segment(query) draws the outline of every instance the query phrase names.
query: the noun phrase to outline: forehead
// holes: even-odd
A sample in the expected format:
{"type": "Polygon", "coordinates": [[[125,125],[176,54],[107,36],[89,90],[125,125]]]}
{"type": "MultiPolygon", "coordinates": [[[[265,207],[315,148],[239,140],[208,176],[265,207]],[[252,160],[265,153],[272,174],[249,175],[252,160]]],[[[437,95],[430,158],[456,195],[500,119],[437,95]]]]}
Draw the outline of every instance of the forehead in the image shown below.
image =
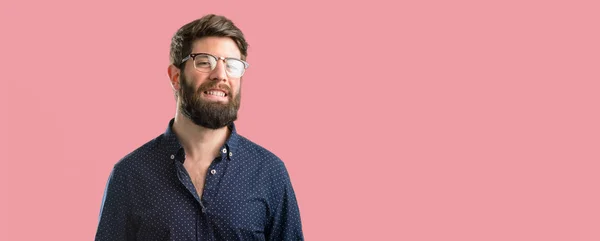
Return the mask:
{"type": "Polygon", "coordinates": [[[197,40],[193,43],[192,49],[192,53],[208,53],[217,56],[222,57],[226,57],[241,58],[241,53],[235,42],[232,38],[226,37],[204,37],[197,40]]]}

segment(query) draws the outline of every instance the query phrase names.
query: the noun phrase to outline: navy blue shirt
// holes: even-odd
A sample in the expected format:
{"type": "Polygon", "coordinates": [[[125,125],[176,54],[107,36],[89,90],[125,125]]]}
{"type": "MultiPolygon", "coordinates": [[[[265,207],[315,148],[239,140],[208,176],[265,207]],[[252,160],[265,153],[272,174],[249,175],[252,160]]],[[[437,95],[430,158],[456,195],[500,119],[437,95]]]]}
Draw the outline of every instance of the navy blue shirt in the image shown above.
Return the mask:
{"type": "Polygon", "coordinates": [[[99,241],[132,240],[304,240],[298,206],[288,173],[284,164],[276,155],[236,133],[234,125],[229,126],[231,133],[225,144],[221,148],[221,155],[213,160],[208,169],[202,196],[198,195],[189,175],[183,165],[185,153],[177,137],[171,128],[174,120],[170,120],[168,128],[164,133],[140,147],[120,160],[113,168],[104,194],[96,237],[99,241]]]}

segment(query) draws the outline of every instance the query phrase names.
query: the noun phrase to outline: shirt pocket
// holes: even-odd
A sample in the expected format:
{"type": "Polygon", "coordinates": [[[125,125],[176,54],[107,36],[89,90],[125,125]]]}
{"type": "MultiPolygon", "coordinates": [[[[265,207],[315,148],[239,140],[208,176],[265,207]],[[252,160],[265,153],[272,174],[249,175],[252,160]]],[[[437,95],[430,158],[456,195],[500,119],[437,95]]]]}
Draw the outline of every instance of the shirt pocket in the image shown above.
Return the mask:
{"type": "Polygon", "coordinates": [[[244,237],[252,237],[263,236],[267,219],[267,203],[265,199],[257,197],[246,197],[233,200],[228,200],[216,210],[212,211],[210,216],[212,223],[217,226],[217,228],[227,232],[232,232],[244,237]]]}

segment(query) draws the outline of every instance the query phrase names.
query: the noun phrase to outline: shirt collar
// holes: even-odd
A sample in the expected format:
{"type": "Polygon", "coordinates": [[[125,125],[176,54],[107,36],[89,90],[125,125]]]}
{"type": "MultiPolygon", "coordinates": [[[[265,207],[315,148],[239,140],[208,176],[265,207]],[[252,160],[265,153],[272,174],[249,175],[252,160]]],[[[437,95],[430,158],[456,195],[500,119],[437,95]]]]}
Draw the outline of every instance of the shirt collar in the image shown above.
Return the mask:
{"type": "MultiPolygon", "coordinates": [[[[183,154],[183,147],[179,141],[175,133],[172,128],[174,121],[173,117],[169,122],[168,126],[165,131],[164,136],[163,146],[169,155],[174,155],[178,156],[183,154]]],[[[232,122],[228,127],[231,131],[230,135],[223,146],[219,149],[227,148],[227,153],[222,153],[222,155],[226,155],[230,161],[235,156],[231,154],[238,152],[237,149],[240,138],[236,130],[235,124],[232,122]]]]}

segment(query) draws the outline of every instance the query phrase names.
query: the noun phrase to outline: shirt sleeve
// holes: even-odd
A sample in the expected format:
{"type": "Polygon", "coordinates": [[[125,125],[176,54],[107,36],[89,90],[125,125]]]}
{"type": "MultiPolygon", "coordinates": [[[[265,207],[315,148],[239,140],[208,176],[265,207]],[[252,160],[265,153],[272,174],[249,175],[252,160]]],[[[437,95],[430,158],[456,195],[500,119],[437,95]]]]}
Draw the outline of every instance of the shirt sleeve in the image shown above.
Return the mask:
{"type": "Polygon", "coordinates": [[[115,167],[112,171],[109,177],[104,193],[99,217],[99,221],[95,239],[96,241],[121,240],[133,240],[131,229],[132,224],[129,218],[129,206],[126,176],[115,167]]]}
{"type": "Polygon", "coordinates": [[[291,241],[304,240],[300,215],[295,193],[293,189],[289,175],[283,163],[281,162],[275,174],[275,186],[273,189],[275,194],[273,206],[275,207],[271,216],[271,220],[267,229],[267,240],[273,241],[278,240],[278,241],[282,240],[291,241]]]}

